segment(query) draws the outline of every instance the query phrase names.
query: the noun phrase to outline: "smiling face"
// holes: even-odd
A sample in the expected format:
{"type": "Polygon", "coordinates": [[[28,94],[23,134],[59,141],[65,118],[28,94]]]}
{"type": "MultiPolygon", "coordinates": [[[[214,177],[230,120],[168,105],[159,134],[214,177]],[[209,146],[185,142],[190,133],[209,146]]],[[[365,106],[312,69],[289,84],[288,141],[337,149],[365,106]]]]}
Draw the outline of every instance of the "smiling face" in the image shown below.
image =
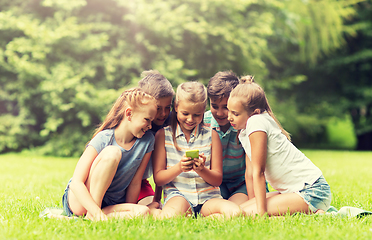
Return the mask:
{"type": "Polygon", "coordinates": [[[137,109],[139,110],[133,111],[131,113],[131,119],[130,117],[131,124],[130,129],[134,137],[140,138],[144,135],[147,130],[151,129],[151,123],[154,119],[156,115],[157,111],[156,106],[151,104],[140,108],[137,109]]]}
{"type": "Polygon", "coordinates": [[[217,98],[219,99],[214,98],[210,98],[210,109],[212,114],[214,118],[220,126],[223,126],[230,125],[230,123],[228,120],[228,109],[227,107],[228,97],[225,97],[221,98],[217,98]]]}
{"type": "Polygon", "coordinates": [[[172,96],[168,96],[170,97],[166,97],[157,99],[157,113],[153,122],[155,124],[158,126],[162,126],[168,117],[170,113],[172,102],[172,96]]]}
{"type": "Polygon", "coordinates": [[[204,114],[205,108],[205,104],[201,103],[196,104],[192,102],[184,100],[185,101],[180,101],[178,105],[175,109],[177,113],[177,118],[180,126],[182,130],[185,134],[190,134],[194,129],[197,126],[202,122],[204,114]]]}
{"type": "Polygon", "coordinates": [[[228,119],[230,122],[231,126],[238,130],[243,129],[245,129],[247,121],[250,116],[246,110],[244,108],[239,97],[230,97],[228,100],[227,107],[229,111],[228,115],[228,119]]]}

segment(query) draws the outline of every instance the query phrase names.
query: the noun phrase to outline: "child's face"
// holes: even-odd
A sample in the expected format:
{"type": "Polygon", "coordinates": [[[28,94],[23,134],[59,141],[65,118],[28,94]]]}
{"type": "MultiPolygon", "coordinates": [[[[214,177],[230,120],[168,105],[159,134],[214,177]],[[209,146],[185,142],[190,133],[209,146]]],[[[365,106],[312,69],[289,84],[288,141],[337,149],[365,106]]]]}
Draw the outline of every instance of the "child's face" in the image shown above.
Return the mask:
{"type": "Polygon", "coordinates": [[[224,126],[230,123],[228,119],[228,109],[227,107],[228,97],[223,97],[225,98],[214,99],[210,98],[210,106],[211,112],[214,118],[220,126],[224,126]]]}
{"type": "Polygon", "coordinates": [[[151,129],[151,121],[153,121],[156,115],[157,110],[155,105],[150,105],[137,109],[136,111],[132,111],[131,120],[130,120],[132,124],[130,127],[132,133],[135,137],[140,138],[144,135],[147,130],[151,129]]]}
{"type": "Polygon", "coordinates": [[[159,126],[163,125],[165,121],[168,117],[170,113],[172,102],[172,96],[168,96],[170,97],[166,97],[157,99],[157,112],[155,117],[153,121],[153,123],[159,126]]]}
{"type": "Polygon", "coordinates": [[[187,101],[180,101],[178,105],[175,110],[176,110],[177,114],[177,118],[181,128],[184,133],[191,133],[194,129],[197,126],[202,122],[204,114],[205,108],[204,104],[195,104],[191,102],[187,101]]]}
{"type": "Polygon", "coordinates": [[[242,104],[240,99],[237,97],[230,97],[228,100],[227,106],[229,110],[228,116],[228,120],[230,121],[231,126],[238,130],[241,129],[245,129],[246,127],[246,123],[249,117],[248,113],[244,108],[242,104]]]}

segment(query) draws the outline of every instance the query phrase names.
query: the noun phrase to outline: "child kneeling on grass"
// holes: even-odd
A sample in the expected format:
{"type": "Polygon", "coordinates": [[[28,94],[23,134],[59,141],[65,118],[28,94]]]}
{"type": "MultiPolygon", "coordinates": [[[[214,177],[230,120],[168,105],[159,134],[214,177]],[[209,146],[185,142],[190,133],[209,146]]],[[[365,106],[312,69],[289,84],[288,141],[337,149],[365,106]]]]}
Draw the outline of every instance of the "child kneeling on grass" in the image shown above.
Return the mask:
{"type": "Polygon", "coordinates": [[[315,212],[320,213],[327,211],[330,206],[331,200],[331,194],[330,187],[323,176],[321,170],[314,165],[309,159],[290,142],[289,134],[283,129],[271,110],[268,101],[262,88],[254,82],[253,77],[247,76],[240,79],[241,83],[232,90],[228,102],[227,106],[229,110],[229,121],[234,128],[240,130],[239,138],[246,152],[249,159],[246,170],[252,177],[247,181],[247,186],[252,186],[249,181],[253,182],[254,193],[255,197],[240,205],[245,214],[250,215],[262,215],[266,213],[270,216],[284,215],[289,212],[290,214],[298,212],[309,213],[315,212]],[[266,180],[278,193],[266,193],[266,180]]]}

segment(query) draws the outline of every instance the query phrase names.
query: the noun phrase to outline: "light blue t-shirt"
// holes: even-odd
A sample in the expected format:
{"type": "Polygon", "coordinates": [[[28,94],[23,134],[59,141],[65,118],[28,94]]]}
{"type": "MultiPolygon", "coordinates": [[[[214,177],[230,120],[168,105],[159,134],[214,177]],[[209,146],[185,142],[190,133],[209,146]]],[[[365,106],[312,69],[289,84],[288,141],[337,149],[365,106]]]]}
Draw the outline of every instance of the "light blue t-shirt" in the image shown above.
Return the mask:
{"type": "Polygon", "coordinates": [[[140,165],[145,154],[153,151],[154,147],[154,143],[155,139],[152,133],[146,132],[142,138],[137,138],[130,150],[126,150],[118,145],[115,139],[114,129],[108,129],[100,132],[92,139],[88,145],[90,145],[94,147],[99,154],[105,147],[110,145],[119,147],[122,153],[122,157],[119,164],[116,172],[112,182],[107,191],[103,199],[102,206],[108,206],[123,203],[125,203],[126,194],[126,190],[132,180],[140,165]]]}
{"type": "Polygon", "coordinates": [[[230,183],[240,184],[241,182],[245,182],[245,172],[246,168],[245,159],[245,153],[243,148],[240,142],[238,141],[237,136],[238,131],[231,126],[225,133],[221,130],[219,125],[212,115],[211,111],[207,111],[204,115],[204,125],[210,127],[218,132],[221,142],[222,146],[223,158],[223,182],[230,183]]]}

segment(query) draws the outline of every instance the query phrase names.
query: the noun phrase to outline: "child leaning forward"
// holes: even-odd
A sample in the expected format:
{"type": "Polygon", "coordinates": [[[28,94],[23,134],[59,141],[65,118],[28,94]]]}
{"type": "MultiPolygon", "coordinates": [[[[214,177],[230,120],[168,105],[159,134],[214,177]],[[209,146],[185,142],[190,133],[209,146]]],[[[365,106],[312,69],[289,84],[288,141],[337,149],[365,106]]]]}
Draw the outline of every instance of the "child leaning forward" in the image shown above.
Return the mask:
{"type": "Polygon", "coordinates": [[[195,82],[187,82],[179,85],[176,92],[175,105],[175,112],[172,114],[171,125],[158,131],[156,135],[155,147],[153,155],[154,173],[155,184],[163,186],[165,198],[165,204],[162,210],[156,209],[153,213],[155,218],[162,219],[192,213],[196,216],[198,214],[205,216],[223,216],[230,217],[239,215],[241,211],[238,205],[222,198],[218,187],[222,181],[222,156],[220,139],[215,131],[203,126],[202,121],[207,102],[207,95],[205,87],[201,83],[195,82]],[[191,149],[198,149],[200,154],[198,158],[191,159],[185,155],[185,151],[191,149]]]}

